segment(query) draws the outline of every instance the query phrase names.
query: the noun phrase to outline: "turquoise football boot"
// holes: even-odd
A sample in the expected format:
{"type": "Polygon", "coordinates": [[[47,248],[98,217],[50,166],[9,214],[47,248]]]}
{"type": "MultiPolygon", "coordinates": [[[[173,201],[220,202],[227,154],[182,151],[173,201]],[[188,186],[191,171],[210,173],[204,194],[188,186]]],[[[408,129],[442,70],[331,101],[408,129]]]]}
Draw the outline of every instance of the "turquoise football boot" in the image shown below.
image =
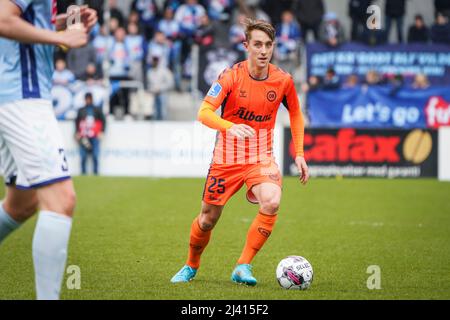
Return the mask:
{"type": "Polygon", "coordinates": [[[191,266],[186,265],[182,267],[179,272],[172,277],[171,282],[174,283],[189,282],[193,280],[196,275],[197,271],[198,270],[190,267],[191,266]]]}
{"type": "Polygon", "coordinates": [[[244,284],[250,286],[254,286],[258,283],[257,282],[256,278],[253,277],[252,272],[252,266],[249,264],[239,264],[241,265],[237,265],[232,274],[231,279],[232,281],[240,284],[244,284]]]}

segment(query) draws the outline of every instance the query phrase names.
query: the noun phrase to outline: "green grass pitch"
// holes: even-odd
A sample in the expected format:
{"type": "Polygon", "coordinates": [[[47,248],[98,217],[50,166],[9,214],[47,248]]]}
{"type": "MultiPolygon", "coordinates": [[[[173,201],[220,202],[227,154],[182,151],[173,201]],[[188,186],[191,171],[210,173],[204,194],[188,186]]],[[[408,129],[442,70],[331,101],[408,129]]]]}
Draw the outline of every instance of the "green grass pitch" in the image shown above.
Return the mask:
{"type": "MultiPolygon", "coordinates": [[[[246,202],[244,190],[235,195],[225,209],[202,259],[202,266],[195,280],[189,284],[173,285],[169,281],[172,276],[186,261],[190,224],[199,211],[204,179],[89,178],[75,178],[78,202],[69,251],[68,265],[78,265],[81,271],[81,290],[69,290],[66,285],[67,273],[63,284],[62,299],[216,299],[220,300],[273,299],[279,300],[334,299],[450,299],[450,183],[442,183],[432,180],[326,179],[312,179],[307,187],[302,187],[296,178],[285,178],[283,196],[279,219],[272,236],[254,261],[254,272],[259,284],[252,288],[236,285],[230,281],[230,275],[244,243],[247,230],[259,208],[246,202]],[[314,269],[314,282],[308,291],[289,291],[281,289],[275,279],[275,269],[279,261],[289,255],[302,255],[310,261],[314,269]],[[381,271],[381,290],[368,290],[367,285],[367,267],[378,264],[381,271]]],[[[31,244],[35,221],[35,217],[4,241],[0,249],[0,299],[34,299],[34,288],[31,244]]],[[[0,197],[5,193],[2,187],[0,197]]]]}

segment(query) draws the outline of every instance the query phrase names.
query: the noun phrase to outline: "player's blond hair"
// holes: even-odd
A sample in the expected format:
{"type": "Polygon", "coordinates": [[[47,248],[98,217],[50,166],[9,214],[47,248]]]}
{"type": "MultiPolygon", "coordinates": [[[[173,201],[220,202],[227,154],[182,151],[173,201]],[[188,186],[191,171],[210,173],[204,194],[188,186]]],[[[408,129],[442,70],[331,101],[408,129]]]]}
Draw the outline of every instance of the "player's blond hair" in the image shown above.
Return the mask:
{"type": "Polygon", "coordinates": [[[247,18],[244,24],[245,28],[245,32],[246,40],[248,43],[251,39],[251,32],[255,30],[259,30],[267,34],[271,40],[272,41],[276,40],[275,39],[275,35],[276,33],[274,28],[271,24],[266,21],[262,20],[255,20],[248,18],[247,18]]]}

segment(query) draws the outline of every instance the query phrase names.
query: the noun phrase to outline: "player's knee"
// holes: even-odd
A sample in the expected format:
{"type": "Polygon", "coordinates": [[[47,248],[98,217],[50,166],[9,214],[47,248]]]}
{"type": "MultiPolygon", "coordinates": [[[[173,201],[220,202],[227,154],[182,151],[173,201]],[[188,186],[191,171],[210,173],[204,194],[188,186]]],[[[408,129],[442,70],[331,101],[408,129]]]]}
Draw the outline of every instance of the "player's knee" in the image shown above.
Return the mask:
{"type": "Polygon", "coordinates": [[[200,228],[204,231],[208,231],[212,230],[215,226],[217,222],[218,219],[211,215],[205,214],[202,213],[200,216],[199,221],[200,228]]]}
{"type": "Polygon", "coordinates": [[[209,231],[213,229],[217,223],[218,220],[221,214],[217,212],[213,209],[208,207],[203,207],[199,218],[199,222],[200,228],[204,231],[209,231]]]}
{"type": "Polygon", "coordinates": [[[76,195],[74,190],[65,190],[63,194],[63,199],[62,203],[63,205],[63,209],[62,213],[68,216],[73,216],[76,204],[76,195]]]}
{"type": "Polygon", "coordinates": [[[64,188],[66,189],[59,191],[59,196],[58,203],[54,204],[52,204],[49,208],[50,210],[69,217],[72,217],[75,209],[76,203],[76,195],[74,190],[70,188],[64,188]]]}
{"type": "Polygon", "coordinates": [[[263,199],[261,202],[261,209],[264,213],[271,214],[276,214],[279,210],[280,203],[279,199],[278,199],[274,197],[269,197],[271,198],[263,199]]]}
{"type": "Polygon", "coordinates": [[[10,208],[8,208],[8,211],[11,215],[14,220],[21,223],[25,222],[27,220],[33,216],[37,211],[39,207],[39,203],[37,198],[33,198],[28,201],[21,203],[20,204],[10,208]]]}

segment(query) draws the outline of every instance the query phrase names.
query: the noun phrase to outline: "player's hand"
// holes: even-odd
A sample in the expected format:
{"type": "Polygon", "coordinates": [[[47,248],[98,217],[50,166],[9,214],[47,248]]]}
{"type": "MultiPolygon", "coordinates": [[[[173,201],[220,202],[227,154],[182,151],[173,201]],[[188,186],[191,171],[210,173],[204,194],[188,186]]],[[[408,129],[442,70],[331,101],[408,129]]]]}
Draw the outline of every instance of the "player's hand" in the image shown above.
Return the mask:
{"type": "Polygon", "coordinates": [[[89,33],[96,24],[98,20],[97,12],[93,9],[88,7],[86,4],[80,7],[79,12],[75,11],[68,13],[63,13],[56,16],[55,27],[57,31],[64,31],[67,27],[67,21],[69,17],[73,18],[74,15],[79,14],[80,16],[80,21],[84,26],[86,28],[86,32],[89,33]]]}
{"type": "Polygon", "coordinates": [[[88,35],[86,31],[87,29],[81,24],[77,24],[79,25],[74,25],[70,28],[65,31],[59,33],[60,37],[61,37],[60,41],[60,45],[64,48],[79,48],[84,46],[88,44],[89,39],[88,35]]]}
{"type": "Polygon", "coordinates": [[[239,139],[252,138],[256,133],[256,131],[251,127],[247,125],[243,124],[236,124],[231,127],[231,128],[227,130],[227,134],[231,134],[233,136],[238,138],[239,139]]]}
{"type": "Polygon", "coordinates": [[[300,175],[300,180],[303,185],[306,185],[309,179],[309,171],[305,158],[301,156],[297,156],[295,160],[295,162],[298,168],[300,175]]]}
{"type": "Polygon", "coordinates": [[[93,27],[97,24],[98,20],[97,12],[93,9],[88,7],[87,5],[82,5],[80,11],[81,17],[81,21],[84,25],[87,30],[88,33],[90,33],[93,27]]]}
{"type": "Polygon", "coordinates": [[[56,31],[62,31],[66,29],[67,27],[67,22],[68,14],[64,13],[56,16],[55,21],[55,27],[56,31]]]}

